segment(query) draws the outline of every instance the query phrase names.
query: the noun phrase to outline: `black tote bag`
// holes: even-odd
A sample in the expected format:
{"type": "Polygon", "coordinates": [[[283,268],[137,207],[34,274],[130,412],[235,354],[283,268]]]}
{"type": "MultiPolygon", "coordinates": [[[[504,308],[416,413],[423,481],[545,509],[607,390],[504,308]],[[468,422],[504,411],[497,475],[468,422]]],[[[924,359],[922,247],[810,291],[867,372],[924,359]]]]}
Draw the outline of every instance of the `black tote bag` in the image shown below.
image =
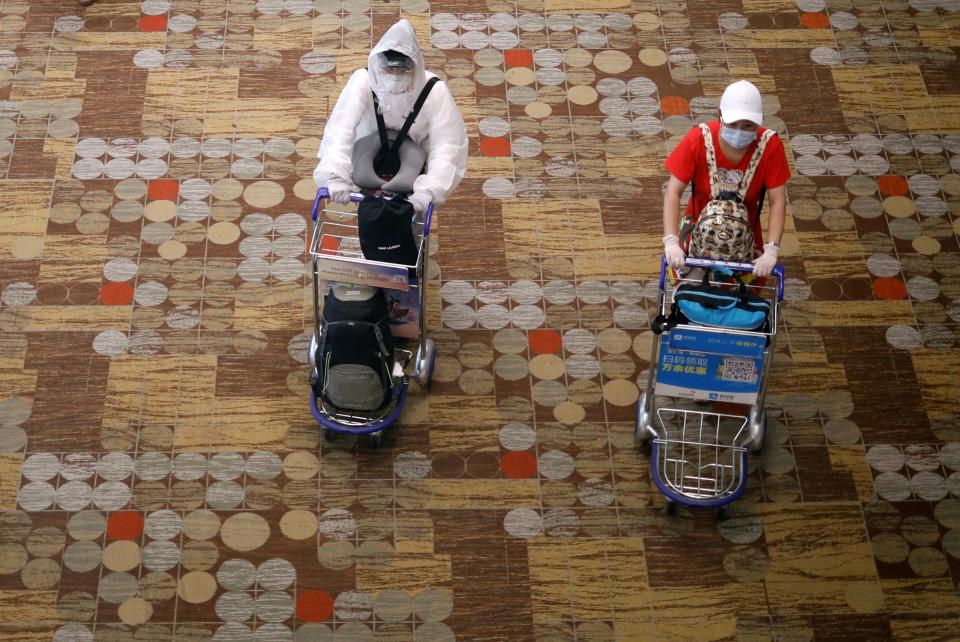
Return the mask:
{"type": "Polygon", "coordinates": [[[414,212],[413,206],[403,198],[386,199],[382,196],[366,194],[364,200],[358,204],[358,221],[360,246],[365,259],[407,265],[416,265],[418,250],[412,227],[414,212]]]}

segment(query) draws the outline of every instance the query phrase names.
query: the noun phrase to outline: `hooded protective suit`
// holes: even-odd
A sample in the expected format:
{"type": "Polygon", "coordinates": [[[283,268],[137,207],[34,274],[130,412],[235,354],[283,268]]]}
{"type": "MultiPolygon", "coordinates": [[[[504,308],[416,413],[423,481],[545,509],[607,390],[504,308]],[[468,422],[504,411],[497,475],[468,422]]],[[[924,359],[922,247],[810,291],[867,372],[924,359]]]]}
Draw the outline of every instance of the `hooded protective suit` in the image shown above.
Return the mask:
{"type": "MultiPolygon", "coordinates": [[[[427,80],[435,75],[425,70],[423,56],[410,23],[404,19],[393,25],[384,35],[368,56],[368,68],[355,71],[338,99],[326,125],[318,153],[319,162],[312,175],[319,187],[341,181],[351,184],[351,152],[355,140],[377,131],[377,127],[371,91],[376,92],[387,128],[399,130],[427,80]],[[406,90],[399,94],[391,88],[378,61],[378,55],[390,50],[401,52],[414,61],[413,78],[406,90]]],[[[452,95],[444,82],[440,81],[433,87],[408,135],[427,151],[427,170],[414,181],[414,196],[440,204],[444,202],[463,177],[466,170],[468,143],[465,125],[452,95]]]]}

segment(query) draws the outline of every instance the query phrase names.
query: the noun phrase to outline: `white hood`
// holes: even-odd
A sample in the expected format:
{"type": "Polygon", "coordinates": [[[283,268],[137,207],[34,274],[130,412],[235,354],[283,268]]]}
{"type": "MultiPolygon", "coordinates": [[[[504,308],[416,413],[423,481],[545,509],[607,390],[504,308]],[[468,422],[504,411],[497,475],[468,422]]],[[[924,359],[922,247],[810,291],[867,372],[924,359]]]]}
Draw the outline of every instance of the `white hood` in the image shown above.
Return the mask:
{"type": "Polygon", "coordinates": [[[405,116],[409,112],[426,82],[426,75],[423,57],[412,25],[405,19],[401,19],[388,30],[369,54],[367,67],[371,87],[381,103],[383,111],[397,111],[405,116]],[[412,86],[402,94],[388,94],[384,87],[383,74],[378,63],[378,55],[390,50],[398,51],[414,61],[414,80],[412,86]]]}

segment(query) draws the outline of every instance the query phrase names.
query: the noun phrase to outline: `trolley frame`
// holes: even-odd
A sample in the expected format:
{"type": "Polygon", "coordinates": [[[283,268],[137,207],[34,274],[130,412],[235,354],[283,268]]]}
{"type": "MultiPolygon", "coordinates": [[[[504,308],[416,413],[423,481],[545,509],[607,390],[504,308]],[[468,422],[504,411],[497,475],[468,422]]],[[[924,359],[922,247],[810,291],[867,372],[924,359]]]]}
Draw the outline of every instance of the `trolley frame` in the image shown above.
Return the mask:
{"type": "MultiPolygon", "coordinates": [[[[411,378],[426,387],[429,383],[436,354],[436,345],[427,335],[426,279],[429,256],[430,231],[434,208],[431,202],[424,213],[414,218],[414,233],[418,248],[416,263],[411,265],[365,260],[360,247],[357,212],[326,209],[321,204],[330,197],[326,187],[317,190],[311,214],[314,225],[308,248],[312,266],[313,332],[308,348],[308,362],[311,367],[311,379],[317,376],[316,351],[322,335],[320,281],[334,281],[404,291],[416,290],[419,316],[416,350],[394,348],[395,363],[392,374],[393,396],[385,408],[371,413],[353,412],[333,407],[317,397],[311,388],[310,409],[315,418],[328,433],[342,433],[373,436],[379,442],[383,430],[395,422],[402,411],[411,378]]],[[[349,199],[357,204],[364,199],[364,193],[352,192],[349,199]]]]}
{"type": "MultiPolygon", "coordinates": [[[[746,486],[748,450],[758,451],[763,445],[766,428],[765,397],[770,368],[773,358],[783,292],[784,272],[780,264],[772,271],[777,285],[747,285],[752,289],[762,291],[770,300],[769,328],[762,331],[750,331],[696,324],[681,324],[668,328],[654,328],[647,385],[638,402],[635,436],[639,442],[651,441],[652,474],[654,482],[671,503],[706,508],[721,507],[741,496],[746,486]],[[655,392],[663,337],[676,330],[715,338],[722,342],[725,337],[735,337],[750,345],[763,343],[762,362],[753,404],[739,404],[750,408],[746,415],[740,415],[701,409],[695,404],[719,398],[713,391],[690,389],[680,397],[662,395],[663,407],[655,392]],[[680,398],[688,400],[685,404],[677,402],[680,398]]],[[[658,313],[662,318],[668,315],[673,305],[673,295],[679,284],[703,282],[691,275],[678,277],[673,284],[668,279],[666,258],[662,257],[659,278],[658,313]]],[[[690,257],[685,261],[688,267],[701,270],[723,270],[735,273],[752,272],[753,264],[690,257]]],[[[724,284],[713,280],[714,286],[724,284]]]]}

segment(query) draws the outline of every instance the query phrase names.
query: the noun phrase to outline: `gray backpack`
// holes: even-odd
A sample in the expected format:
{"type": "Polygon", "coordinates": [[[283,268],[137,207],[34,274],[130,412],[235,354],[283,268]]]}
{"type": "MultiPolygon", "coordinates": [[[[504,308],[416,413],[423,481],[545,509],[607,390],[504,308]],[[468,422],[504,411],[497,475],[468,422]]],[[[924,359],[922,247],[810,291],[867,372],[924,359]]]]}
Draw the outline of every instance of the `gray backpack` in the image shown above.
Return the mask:
{"type": "Polygon", "coordinates": [[[403,124],[399,132],[386,128],[376,94],[372,93],[378,131],[357,140],[352,150],[353,181],[362,189],[373,189],[405,194],[413,193],[413,183],[426,167],[427,151],[408,137],[408,133],[432,89],[439,79],[434,77],[428,80],[403,124]]]}
{"type": "Polygon", "coordinates": [[[392,397],[393,381],[392,377],[394,341],[389,328],[387,301],[382,289],[368,286],[334,283],[324,299],[321,340],[317,348],[316,361],[318,375],[314,391],[317,397],[340,409],[348,411],[374,412],[386,407],[392,397]]]}

